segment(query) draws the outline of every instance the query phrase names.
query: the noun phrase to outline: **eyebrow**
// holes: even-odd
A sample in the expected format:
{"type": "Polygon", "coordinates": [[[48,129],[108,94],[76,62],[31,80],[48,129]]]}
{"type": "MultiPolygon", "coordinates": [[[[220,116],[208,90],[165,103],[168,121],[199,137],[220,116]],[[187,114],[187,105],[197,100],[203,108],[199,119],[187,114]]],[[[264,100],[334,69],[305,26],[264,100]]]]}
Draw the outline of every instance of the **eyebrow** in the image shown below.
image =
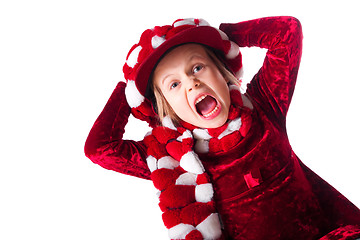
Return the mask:
{"type": "Polygon", "coordinates": [[[200,54],[194,54],[189,58],[189,62],[193,60],[195,58],[197,58],[205,60],[207,58],[203,58],[205,57],[198,55],[200,54]]]}
{"type": "Polygon", "coordinates": [[[165,80],[172,75],[175,75],[173,74],[169,73],[171,74],[166,75],[162,80],[161,82],[163,86],[165,81],[165,80]]]}

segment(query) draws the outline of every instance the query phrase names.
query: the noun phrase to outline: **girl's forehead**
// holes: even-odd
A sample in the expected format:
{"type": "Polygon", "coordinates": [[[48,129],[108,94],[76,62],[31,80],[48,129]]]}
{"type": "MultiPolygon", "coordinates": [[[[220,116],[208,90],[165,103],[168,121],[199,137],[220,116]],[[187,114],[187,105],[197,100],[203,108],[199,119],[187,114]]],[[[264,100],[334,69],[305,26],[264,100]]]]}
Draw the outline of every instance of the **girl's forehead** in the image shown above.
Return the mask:
{"type": "Polygon", "coordinates": [[[180,63],[185,63],[190,62],[194,59],[209,59],[205,49],[204,47],[198,44],[186,44],[175,48],[168,53],[160,60],[155,69],[155,72],[169,68],[174,67],[178,67],[180,63]]]}
{"type": "Polygon", "coordinates": [[[202,55],[206,55],[205,47],[199,44],[191,43],[187,44],[181,45],[173,49],[162,58],[165,58],[169,56],[178,56],[189,57],[189,55],[198,54],[202,55]]]}

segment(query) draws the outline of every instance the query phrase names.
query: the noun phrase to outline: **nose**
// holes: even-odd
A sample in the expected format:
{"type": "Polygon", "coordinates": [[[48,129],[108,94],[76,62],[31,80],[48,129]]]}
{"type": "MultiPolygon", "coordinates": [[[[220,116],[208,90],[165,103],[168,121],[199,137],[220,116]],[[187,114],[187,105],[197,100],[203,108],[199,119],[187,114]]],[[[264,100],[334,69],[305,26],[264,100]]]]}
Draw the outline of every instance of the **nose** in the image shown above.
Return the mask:
{"type": "Polygon", "coordinates": [[[198,79],[194,78],[190,78],[189,81],[189,85],[188,90],[189,92],[196,88],[200,86],[200,81],[198,79]]]}

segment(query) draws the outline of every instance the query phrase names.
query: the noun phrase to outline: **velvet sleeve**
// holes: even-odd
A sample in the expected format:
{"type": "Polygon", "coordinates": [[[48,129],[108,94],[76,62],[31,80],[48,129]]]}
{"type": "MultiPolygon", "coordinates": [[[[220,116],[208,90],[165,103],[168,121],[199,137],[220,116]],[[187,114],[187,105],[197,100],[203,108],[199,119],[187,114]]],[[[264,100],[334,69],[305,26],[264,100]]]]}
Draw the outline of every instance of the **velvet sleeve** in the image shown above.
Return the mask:
{"type": "Polygon", "coordinates": [[[268,49],[262,67],[247,87],[247,92],[254,101],[260,105],[267,112],[273,114],[273,116],[284,123],[293,93],[295,85],[301,57],[302,47],[302,35],[301,24],[296,18],[290,17],[268,17],[237,23],[225,24],[221,24],[220,29],[226,33],[232,41],[236,42],[241,47],[258,47],[268,49]]]}
{"type": "Polygon", "coordinates": [[[145,147],[142,141],[124,140],[122,139],[124,132],[125,125],[127,124],[130,113],[130,109],[125,98],[125,82],[120,82],[116,87],[106,105],[94,124],[87,138],[85,145],[85,155],[93,162],[107,169],[134,176],[147,179],[150,179],[150,172],[146,163],[146,152],[145,147]]]}

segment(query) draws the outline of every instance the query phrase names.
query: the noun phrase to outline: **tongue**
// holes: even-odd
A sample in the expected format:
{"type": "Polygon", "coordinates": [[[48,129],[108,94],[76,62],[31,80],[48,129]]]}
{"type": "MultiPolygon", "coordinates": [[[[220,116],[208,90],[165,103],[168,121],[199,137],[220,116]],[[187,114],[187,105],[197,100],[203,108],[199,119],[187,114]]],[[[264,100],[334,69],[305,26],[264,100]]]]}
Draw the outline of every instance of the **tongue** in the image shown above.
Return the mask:
{"type": "Polygon", "coordinates": [[[209,113],[215,108],[217,104],[214,98],[207,96],[200,102],[196,105],[197,110],[201,115],[205,115],[209,113]]]}

